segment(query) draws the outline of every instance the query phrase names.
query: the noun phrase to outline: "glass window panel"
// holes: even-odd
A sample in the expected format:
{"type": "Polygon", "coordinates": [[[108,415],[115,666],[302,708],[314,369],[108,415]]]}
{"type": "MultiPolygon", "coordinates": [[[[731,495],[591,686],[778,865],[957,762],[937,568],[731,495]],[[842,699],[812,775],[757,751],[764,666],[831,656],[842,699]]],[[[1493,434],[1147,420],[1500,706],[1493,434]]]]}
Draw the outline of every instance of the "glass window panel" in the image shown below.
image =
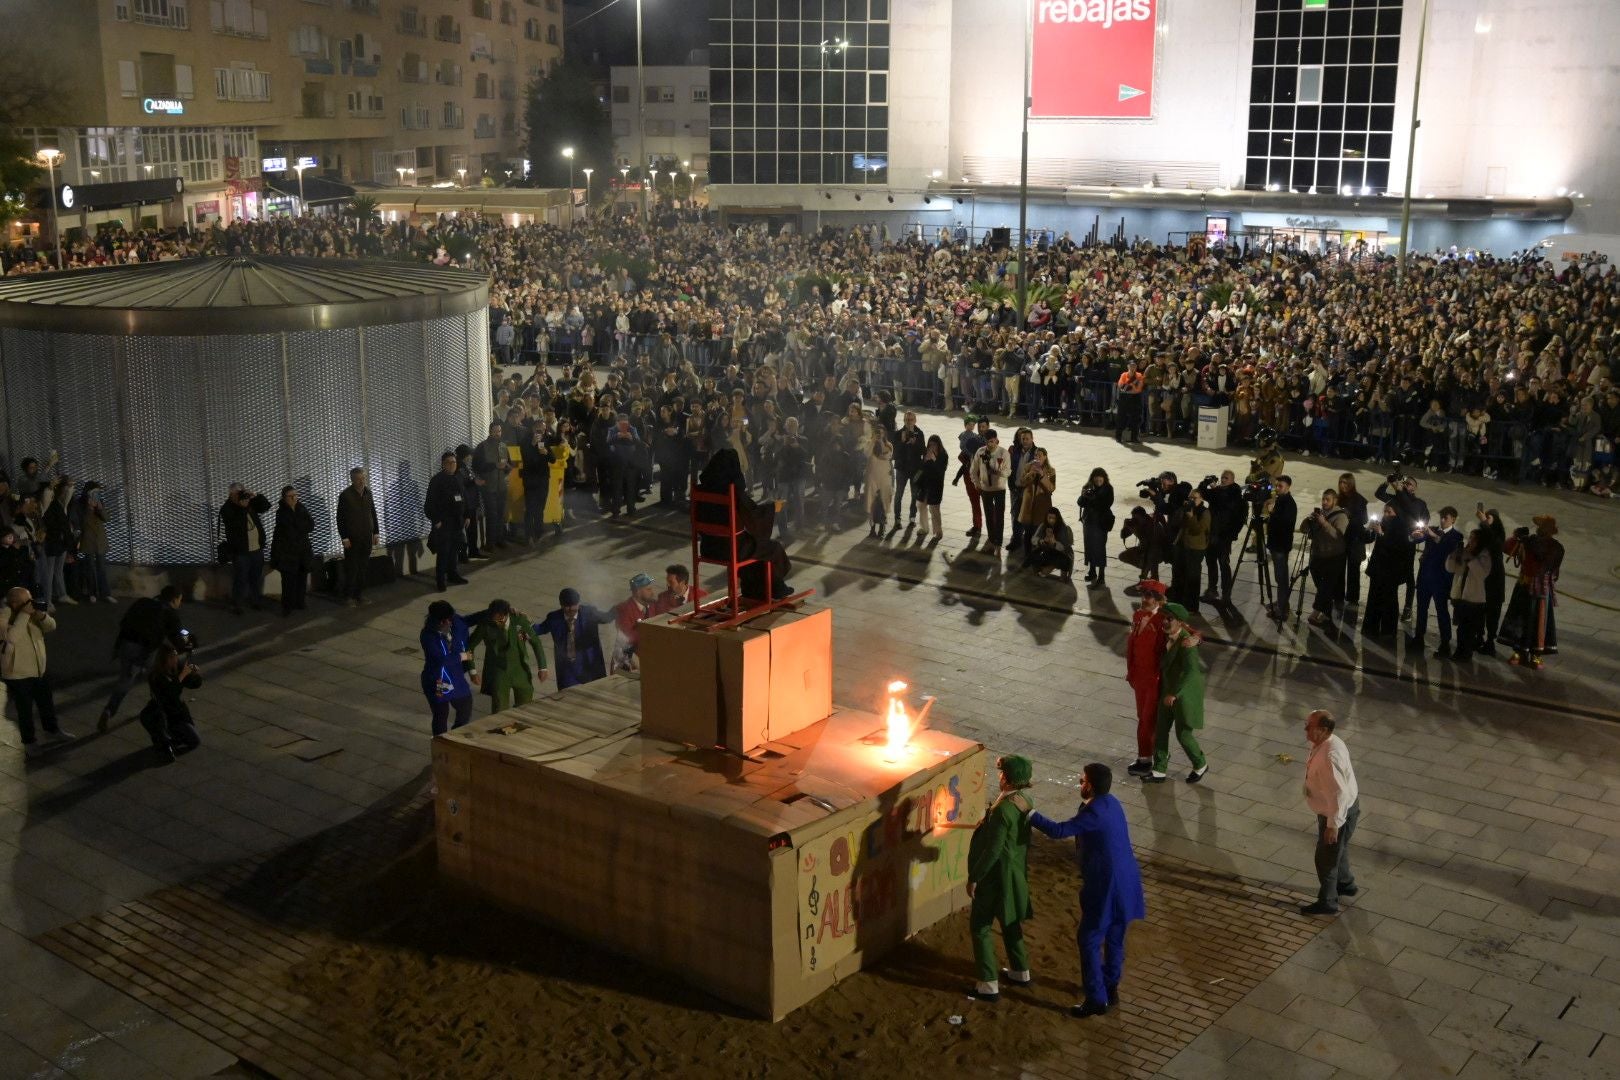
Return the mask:
{"type": "Polygon", "coordinates": [[[1319,159],[1316,164],[1315,185],[1319,192],[1338,192],[1339,186],[1340,162],[1336,159],[1319,159]]]}
{"type": "Polygon", "coordinates": [[[774,103],[776,99],[777,83],[777,77],[769,71],[761,71],[755,81],[755,96],[757,101],[774,103]]]}
{"type": "Polygon", "coordinates": [[[1273,107],[1272,121],[1274,130],[1290,132],[1295,126],[1295,108],[1291,105],[1279,105],[1273,107]]]}
{"type": "Polygon", "coordinates": [[[710,111],[710,122],[711,128],[730,128],[733,124],[733,108],[729,105],[713,105],[710,111]]]}
{"type": "Polygon", "coordinates": [[[887,47],[878,48],[874,47],[867,50],[867,67],[872,70],[889,70],[889,51],[887,47]]]}
{"type": "Polygon", "coordinates": [[[1324,42],[1323,57],[1323,62],[1327,64],[1344,64],[1348,62],[1349,54],[1349,42],[1347,38],[1329,38],[1324,42]]]}
{"type": "Polygon", "coordinates": [[[1395,110],[1393,105],[1385,104],[1371,107],[1368,127],[1372,130],[1383,131],[1394,131],[1394,124],[1395,110]]]}
{"type": "Polygon", "coordinates": [[[1287,188],[1291,180],[1291,170],[1289,161],[1270,161],[1266,167],[1266,183],[1275,184],[1282,188],[1287,188]]]}
{"type": "Polygon", "coordinates": [[[1376,33],[1377,21],[1377,9],[1363,8],[1351,12],[1350,37],[1371,37],[1376,33]]]}
{"type": "Polygon", "coordinates": [[[1351,24],[1351,11],[1341,8],[1329,8],[1327,23],[1327,33],[1329,37],[1343,37],[1349,35],[1351,24]]]}
{"type": "Polygon", "coordinates": [[[828,129],[822,132],[822,151],[827,152],[842,152],[844,145],[844,132],[839,129],[828,129]]]}
{"type": "Polygon", "coordinates": [[[1302,12],[1301,29],[1301,36],[1307,38],[1315,37],[1319,38],[1325,35],[1327,20],[1327,11],[1323,9],[1311,9],[1302,12]]]}
{"type": "Polygon", "coordinates": [[[784,20],[798,19],[801,14],[801,0],[778,0],[778,17],[784,20]]]}
{"type": "Polygon", "coordinates": [[[711,128],[710,137],[710,144],[711,152],[728,152],[733,149],[732,129],[717,129],[711,128]]]}
{"type": "Polygon", "coordinates": [[[1292,164],[1290,187],[1302,192],[1309,189],[1315,182],[1315,160],[1296,160],[1292,164]]]}
{"type": "Polygon", "coordinates": [[[1307,66],[1298,68],[1298,84],[1297,101],[1303,104],[1318,104],[1322,99],[1322,69],[1318,66],[1307,66]]]}
{"type": "Polygon", "coordinates": [[[875,21],[887,20],[890,16],[889,12],[890,8],[890,0],[869,0],[869,6],[870,18],[875,21]]]}
{"type": "Polygon", "coordinates": [[[1347,105],[1345,111],[1345,119],[1344,130],[1348,132],[1353,131],[1364,131],[1368,129],[1369,109],[1366,105],[1347,105]]]}
{"type": "Polygon", "coordinates": [[[1325,45],[1321,38],[1304,40],[1301,44],[1300,57],[1300,62],[1308,64],[1323,64],[1325,45]]]}
{"type": "Polygon", "coordinates": [[[734,134],[734,148],[740,154],[753,151],[755,147],[755,129],[735,129],[734,134]]]}
{"type": "Polygon", "coordinates": [[[1272,93],[1273,81],[1275,77],[1275,69],[1267,67],[1263,68],[1256,67],[1252,70],[1250,98],[1253,103],[1269,103],[1273,100],[1272,93]]]}
{"type": "Polygon", "coordinates": [[[1272,39],[1277,37],[1277,17],[1276,13],[1257,12],[1255,20],[1255,39],[1272,39]]]}
{"type": "Polygon", "coordinates": [[[847,0],[823,0],[823,19],[829,22],[846,20],[848,7],[847,0]]]}
{"type": "Polygon", "coordinates": [[[1299,130],[1309,132],[1315,132],[1320,129],[1320,108],[1316,106],[1308,106],[1300,105],[1296,109],[1295,127],[1299,130]]]}
{"type": "Polygon", "coordinates": [[[754,47],[754,62],[753,66],[763,72],[773,71],[777,66],[777,47],[773,44],[759,44],[754,47]]]}
{"type": "Polygon", "coordinates": [[[800,132],[795,128],[783,128],[778,131],[778,150],[793,151],[799,150],[800,140],[800,132]]]}
{"type": "Polygon", "coordinates": [[[1344,110],[1342,105],[1324,105],[1321,110],[1321,118],[1318,127],[1322,132],[1339,131],[1343,129],[1344,110]]]}
{"type": "Polygon", "coordinates": [[[867,128],[872,129],[887,129],[889,121],[889,111],[887,107],[879,106],[867,108],[867,128]]]}
{"type": "Polygon", "coordinates": [[[1377,33],[1381,36],[1389,36],[1398,37],[1401,31],[1402,11],[1398,5],[1393,7],[1386,7],[1378,13],[1377,26],[1377,33]]]}
{"type": "Polygon", "coordinates": [[[1397,69],[1393,66],[1380,66],[1373,69],[1371,94],[1369,100],[1374,102],[1391,103],[1395,100],[1397,77],[1397,69]]]}
{"type": "MultiPolygon", "coordinates": [[[[797,46],[801,43],[800,24],[796,22],[783,22],[779,24],[778,39],[780,44],[786,46],[797,46]]],[[[781,58],[785,63],[790,63],[797,59],[798,53],[796,49],[782,49],[781,58]]]]}
{"type": "Polygon", "coordinates": [[[1373,161],[1367,163],[1365,175],[1366,184],[1375,191],[1381,192],[1388,189],[1390,177],[1390,162],[1383,162],[1373,161]]]}
{"type": "Polygon", "coordinates": [[[868,79],[868,91],[867,100],[871,103],[881,105],[887,102],[887,90],[888,76],[880,72],[872,72],[868,79]]]}
{"type": "Polygon", "coordinates": [[[1340,180],[1341,186],[1347,186],[1357,190],[1365,183],[1365,164],[1355,160],[1347,160],[1342,163],[1340,173],[1340,180]]]}
{"type": "Polygon", "coordinates": [[[1317,152],[1319,157],[1328,158],[1337,158],[1341,155],[1342,135],[1336,132],[1323,131],[1319,134],[1317,152]]]}
{"type": "Polygon", "coordinates": [[[778,183],[797,183],[801,180],[800,159],[796,154],[785,154],[777,157],[778,183]]]}
{"type": "Polygon", "coordinates": [[[754,182],[754,159],[752,154],[736,155],[733,160],[733,182],[742,184],[754,182]]]}
{"type": "Polygon", "coordinates": [[[1300,10],[1282,10],[1277,17],[1277,38],[1282,39],[1299,37],[1302,23],[1300,10]]]}
{"type": "Polygon", "coordinates": [[[739,105],[734,106],[734,112],[733,126],[740,127],[754,127],[754,107],[750,105],[739,105]]]}
{"type": "Polygon", "coordinates": [[[754,136],[756,150],[763,151],[775,152],[777,148],[777,133],[775,129],[765,128],[755,129],[754,136]]]}
{"type": "Polygon", "coordinates": [[[754,100],[754,72],[738,70],[733,73],[733,100],[740,102],[750,102],[754,100]]]}
{"type": "Polygon", "coordinates": [[[1367,145],[1367,158],[1372,159],[1387,159],[1391,156],[1392,142],[1392,133],[1382,132],[1369,134],[1367,145]]]}
{"type": "Polygon", "coordinates": [[[1270,136],[1269,147],[1269,156],[1286,158],[1292,156],[1293,150],[1293,138],[1291,134],[1283,132],[1275,132],[1270,136]]]}
{"type": "Polygon", "coordinates": [[[868,47],[887,47],[890,43],[890,29],[888,25],[881,24],[869,26],[868,39],[868,47]]]}
{"type": "Polygon", "coordinates": [[[732,182],[731,158],[729,154],[713,152],[712,147],[709,159],[708,178],[711,183],[719,183],[723,184],[732,182]]]}
{"type": "Polygon", "coordinates": [[[818,129],[801,131],[801,149],[807,151],[819,151],[822,147],[822,132],[818,129]]]}
{"type": "Polygon", "coordinates": [[[779,73],[777,77],[777,98],[780,102],[789,103],[795,103],[799,101],[799,75],[789,72],[787,73],[779,73]]]}
{"type": "Polygon", "coordinates": [[[753,126],[757,128],[778,127],[778,108],[773,105],[757,105],[754,110],[753,126]]]}
{"type": "Polygon", "coordinates": [[[849,106],[844,109],[843,123],[846,128],[857,129],[864,129],[867,125],[866,110],[864,106],[849,106]]]}
{"type": "Polygon", "coordinates": [[[1275,42],[1276,63],[1280,65],[1293,65],[1300,62],[1300,42],[1295,39],[1289,39],[1275,42]]]}
{"type": "Polygon", "coordinates": [[[1249,129],[1253,131],[1264,131],[1270,128],[1270,106],[1263,104],[1250,105],[1249,114],[1249,129]]]}
{"type": "Polygon", "coordinates": [[[1376,42],[1374,58],[1376,62],[1383,64],[1393,64],[1398,62],[1400,49],[1400,39],[1396,37],[1378,38],[1376,42]]]}
{"type": "Polygon", "coordinates": [[[1264,132],[1252,132],[1248,135],[1247,154],[1251,156],[1264,156],[1268,151],[1268,135],[1264,132]]]}
{"type": "Polygon", "coordinates": [[[1275,63],[1276,41],[1269,39],[1257,39],[1254,44],[1253,61],[1253,66],[1268,66],[1275,63]]]}
{"type": "Polygon", "coordinates": [[[1313,158],[1317,156],[1318,133],[1301,130],[1294,135],[1293,153],[1296,158],[1313,158]]]}
{"type": "Polygon", "coordinates": [[[754,50],[752,45],[735,47],[733,51],[733,67],[739,69],[745,69],[754,67],[754,50]]]}
{"type": "Polygon", "coordinates": [[[802,153],[798,157],[799,167],[801,179],[806,182],[813,182],[820,179],[820,160],[819,155],[802,153]]]}
{"type": "Polygon", "coordinates": [[[868,153],[888,153],[888,132],[886,128],[869,130],[866,134],[866,145],[868,153]]]}
{"type": "Polygon", "coordinates": [[[1350,40],[1349,56],[1351,64],[1370,64],[1374,56],[1374,39],[1368,38],[1354,38],[1350,40]]]}
{"type": "Polygon", "coordinates": [[[728,68],[731,64],[731,46],[722,44],[710,45],[711,71],[716,68],[728,68]]]}
{"type": "Polygon", "coordinates": [[[778,4],[777,0],[755,0],[756,8],[756,15],[762,19],[775,19],[778,14],[778,4]]]}
{"type": "Polygon", "coordinates": [[[1342,66],[1331,66],[1324,69],[1322,93],[1322,102],[1327,103],[1339,103],[1346,101],[1346,89],[1348,77],[1348,69],[1342,66]]]}
{"type": "Polygon", "coordinates": [[[757,44],[767,44],[774,45],[777,41],[777,28],[778,24],[774,21],[762,21],[755,22],[755,39],[757,44]]]}
{"type": "Polygon", "coordinates": [[[1245,177],[1245,185],[1251,188],[1262,188],[1265,183],[1264,179],[1266,166],[1264,158],[1250,158],[1247,162],[1245,177]]]}

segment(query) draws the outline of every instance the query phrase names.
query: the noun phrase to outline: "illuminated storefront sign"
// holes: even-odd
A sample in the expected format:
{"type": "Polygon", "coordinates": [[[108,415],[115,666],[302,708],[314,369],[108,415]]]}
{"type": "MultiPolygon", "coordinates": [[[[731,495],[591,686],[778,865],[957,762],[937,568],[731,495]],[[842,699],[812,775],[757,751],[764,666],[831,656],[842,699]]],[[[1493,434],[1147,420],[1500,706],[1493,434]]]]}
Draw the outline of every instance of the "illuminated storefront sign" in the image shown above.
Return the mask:
{"type": "Polygon", "coordinates": [[[1150,118],[1153,114],[1153,90],[1156,44],[1157,0],[1034,0],[1030,116],[1037,118],[1150,118]]]}
{"type": "Polygon", "coordinates": [[[145,98],[142,103],[143,111],[150,115],[162,114],[176,116],[184,114],[184,103],[176,99],[145,98]]]}
{"type": "Polygon", "coordinates": [[[261,159],[261,173],[282,173],[299,169],[310,169],[318,167],[318,159],[312,156],[302,156],[291,160],[290,165],[288,157],[267,157],[261,159]]]}

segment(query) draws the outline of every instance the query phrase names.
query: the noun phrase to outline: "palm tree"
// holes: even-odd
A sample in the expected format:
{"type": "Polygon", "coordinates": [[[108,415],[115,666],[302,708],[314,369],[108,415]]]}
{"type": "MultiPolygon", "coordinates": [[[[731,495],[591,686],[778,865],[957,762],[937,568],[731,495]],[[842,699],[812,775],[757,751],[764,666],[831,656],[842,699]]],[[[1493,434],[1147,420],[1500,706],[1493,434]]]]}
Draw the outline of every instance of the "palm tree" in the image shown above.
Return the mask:
{"type": "Polygon", "coordinates": [[[348,213],[357,218],[359,225],[359,229],[362,234],[366,233],[370,222],[375,219],[378,213],[378,201],[375,197],[357,194],[351,198],[347,206],[348,213]]]}

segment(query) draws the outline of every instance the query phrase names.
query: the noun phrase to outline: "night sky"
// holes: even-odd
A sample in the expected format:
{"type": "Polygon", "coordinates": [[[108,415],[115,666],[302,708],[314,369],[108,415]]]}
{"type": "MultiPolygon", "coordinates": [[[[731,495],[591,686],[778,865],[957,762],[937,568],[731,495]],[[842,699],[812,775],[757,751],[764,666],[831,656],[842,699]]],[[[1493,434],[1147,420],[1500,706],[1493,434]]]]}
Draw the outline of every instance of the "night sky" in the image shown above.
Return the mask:
{"type": "MultiPolygon", "coordinates": [[[[620,0],[583,24],[579,21],[604,6],[609,0],[570,0],[566,5],[566,50],[571,57],[591,65],[594,53],[601,64],[632,64],[635,60],[635,0],[620,0]]],[[[685,64],[690,50],[708,47],[708,0],[642,0],[644,64],[685,64]]]]}

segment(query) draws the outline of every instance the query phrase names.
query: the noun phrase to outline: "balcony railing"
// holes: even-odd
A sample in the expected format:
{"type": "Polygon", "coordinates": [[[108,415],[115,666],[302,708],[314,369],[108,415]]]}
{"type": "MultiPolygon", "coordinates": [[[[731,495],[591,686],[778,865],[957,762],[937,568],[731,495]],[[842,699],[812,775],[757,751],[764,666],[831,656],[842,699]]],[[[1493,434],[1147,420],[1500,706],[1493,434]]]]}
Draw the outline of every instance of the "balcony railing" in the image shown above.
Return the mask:
{"type": "Polygon", "coordinates": [[[315,59],[305,58],[304,63],[305,73],[312,75],[332,75],[336,72],[333,62],[328,59],[315,59]]]}
{"type": "Polygon", "coordinates": [[[496,125],[492,122],[486,123],[480,122],[475,126],[474,133],[474,137],[480,139],[493,138],[496,134],[496,125]]]}
{"type": "Polygon", "coordinates": [[[381,108],[360,107],[347,109],[348,115],[352,118],[382,118],[385,114],[385,110],[381,108]]]}
{"type": "Polygon", "coordinates": [[[344,0],[344,6],[349,10],[364,14],[376,15],[380,13],[379,0],[344,0]]]}
{"type": "Polygon", "coordinates": [[[399,22],[399,33],[403,35],[425,37],[427,33],[426,22],[419,17],[402,16],[399,22]]]}
{"type": "Polygon", "coordinates": [[[461,31],[459,26],[450,26],[440,23],[435,28],[435,38],[442,42],[459,44],[461,40],[461,31]]]}

